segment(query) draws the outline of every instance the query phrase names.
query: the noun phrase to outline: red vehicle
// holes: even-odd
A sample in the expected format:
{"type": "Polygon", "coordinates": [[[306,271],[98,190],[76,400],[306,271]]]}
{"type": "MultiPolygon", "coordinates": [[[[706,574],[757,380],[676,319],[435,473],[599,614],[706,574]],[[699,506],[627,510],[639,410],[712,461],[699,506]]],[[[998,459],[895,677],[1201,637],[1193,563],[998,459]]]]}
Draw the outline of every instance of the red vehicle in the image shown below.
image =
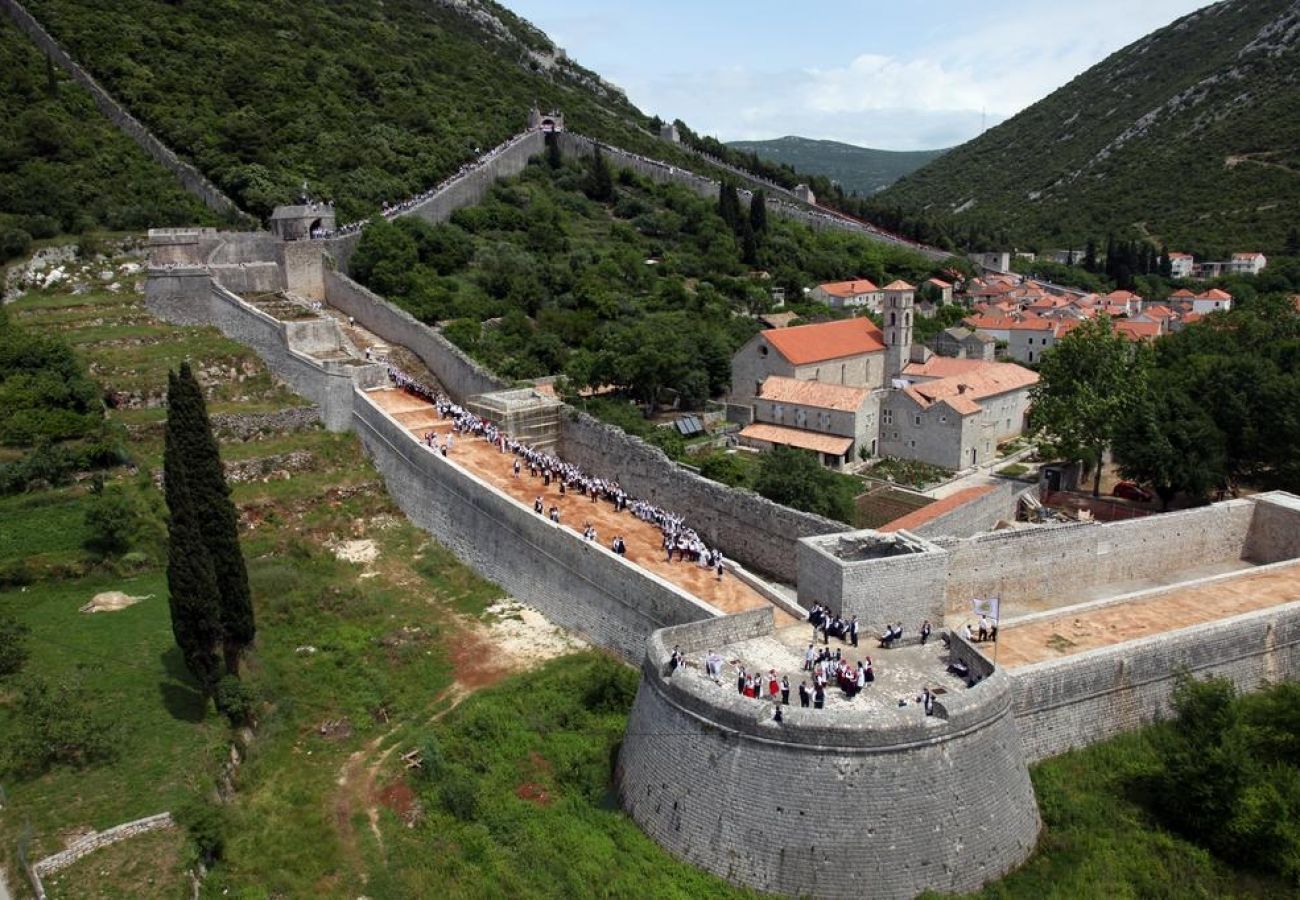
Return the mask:
{"type": "Polygon", "coordinates": [[[1140,502],[1150,502],[1153,498],[1153,493],[1131,481],[1120,481],[1115,486],[1112,492],[1114,496],[1129,500],[1140,502]]]}

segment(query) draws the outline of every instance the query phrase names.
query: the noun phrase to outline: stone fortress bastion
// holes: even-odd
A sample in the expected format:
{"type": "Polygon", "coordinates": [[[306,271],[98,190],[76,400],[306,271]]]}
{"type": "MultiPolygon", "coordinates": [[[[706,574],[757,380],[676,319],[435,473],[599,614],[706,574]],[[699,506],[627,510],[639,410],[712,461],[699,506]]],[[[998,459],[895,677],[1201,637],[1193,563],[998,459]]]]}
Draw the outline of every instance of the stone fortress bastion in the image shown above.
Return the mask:
{"type": "MultiPolygon", "coordinates": [[[[970,891],[1018,866],[1033,850],[1041,824],[1014,720],[1011,678],[956,636],[952,648],[981,680],[971,688],[944,670],[948,652],[937,637],[928,644],[872,653],[878,668],[877,681],[851,702],[832,697],[825,710],[783,707],[783,722],[774,721],[774,703],[740,696],[731,666],[725,667],[720,685],[705,675],[699,662],[708,650],[790,674],[797,685],[801,656],[793,634],[779,642],[768,609],[660,630],[648,639],[641,680],[615,774],[620,802],[640,827],[677,857],[757,890],[795,896],[908,898],[925,890],[970,891]],[[942,689],[928,718],[914,696],[922,683],[942,689]],[[689,665],[670,673],[669,660],[674,647],[687,654],[689,665]]],[[[804,640],[809,630],[801,624],[790,629],[804,640]]]]}

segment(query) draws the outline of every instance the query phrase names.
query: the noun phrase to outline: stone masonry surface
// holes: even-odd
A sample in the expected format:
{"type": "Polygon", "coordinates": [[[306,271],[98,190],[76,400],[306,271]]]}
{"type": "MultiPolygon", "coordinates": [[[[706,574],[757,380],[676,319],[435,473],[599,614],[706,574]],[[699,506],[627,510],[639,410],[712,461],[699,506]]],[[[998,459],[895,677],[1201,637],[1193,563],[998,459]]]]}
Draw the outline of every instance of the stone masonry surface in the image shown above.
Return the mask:
{"type": "Polygon", "coordinates": [[[1262,610],[1205,625],[1200,625],[1013,670],[1015,714],[1027,760],[1034,761],[1094,743],[1167,717],[1171,713],[1170,700],[1178,675],[1185,672],[1199,678],[1218,676],[1229,678],[1239,690],[1257,690],[1262,683],[1295,679],[1300,672],[1300,606],[1300,602],[1262,610]]]}
{"type": "MultiPolygon", "coordinates": [[[[844,524],[779,505],[750,492],[736,490],[697,475],[675,464],[656,447],[567,406],[561,417],[559,455],[594,475],[615,479],[629,492],[673,511],[688,513],[692,524],[708,542],[749,567],[791,582],[798,574],[794,541],[803,536],[843,530],[844,524]]],[[[404,346],[418,356],[452,397],[462,402],[475,395],[504,389],[508,385],[472,360],[439,333],[342,274],[325,271],[326,300],[389,343],[404,346]]]]}
{"type": "Polygon", "coordinates": [[[1031,854],[1041,825],[1010,708],[1010,679],[996,671],[974,688],[942,697],[953,705],[928,718],[912,705],[884,725],[853,714],[787,708],[785,723],[772,722],[770,704],[744,699],[730,691],[701,696],[682,680],[665,677],[668,649],[677,644],[692,651],[726,638],[728,629],[741,640],[772,627],[759,611],[703,624],[695,635],[691,626],[658,631],[649,640],[639,688],[615,777],[623,805],[643,829],[676,856],[754,889],[796,896],[909,898],[927,889],[965,892],[1007,872],[1031,854]]]}

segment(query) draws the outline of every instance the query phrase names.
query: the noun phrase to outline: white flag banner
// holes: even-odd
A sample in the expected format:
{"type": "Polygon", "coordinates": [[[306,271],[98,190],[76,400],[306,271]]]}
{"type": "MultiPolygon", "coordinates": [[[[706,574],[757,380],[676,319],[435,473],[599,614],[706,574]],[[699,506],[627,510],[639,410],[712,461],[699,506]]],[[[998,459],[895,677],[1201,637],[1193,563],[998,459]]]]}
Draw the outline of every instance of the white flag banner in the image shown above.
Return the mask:
{"type": "Polygon", "coordinates": [[[995,598],[981,599],[977,598],[972,601],[974,610],[976,614],[985,615],[997,621],[1000,621],[1000,598],[995,598]]]}

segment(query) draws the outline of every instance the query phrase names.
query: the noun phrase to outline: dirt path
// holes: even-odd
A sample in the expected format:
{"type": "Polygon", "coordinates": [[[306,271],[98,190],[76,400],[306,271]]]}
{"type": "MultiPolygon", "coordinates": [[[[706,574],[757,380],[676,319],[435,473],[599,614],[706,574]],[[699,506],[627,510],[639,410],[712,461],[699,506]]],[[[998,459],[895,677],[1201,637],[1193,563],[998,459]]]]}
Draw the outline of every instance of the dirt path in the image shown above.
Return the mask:
{"type": "MultiPolygon", "coordinates": [[[[586,648],[586,644],[547,622],[538,612],[520,604],[505,600],[489,607],[486,621],[462,620],[447,638],[451,650],[455,680],[431,699],[419,718],[425,726],[435,724],[479,690],[493,686],[509,676],[531,670],[550,659],[586,648]]],[[[333,814],[347,861],[365,882],[365,868],[353,819],[358,810],[365,812],[370,831],[381,852],[386,851],[380,823],[380,807],[399,796],[406,804],[412,795],[401,773],[382,784],[385,765],[402,745],[400,733],[415,721],[399,722],[352,753],[339,770],[333,814]]]]}
{"type": "Polygon", "coordinates": [[[1230,155],[1225,158],[1225,168],[1234,168],[1241,164],[1246,163],[1280,170],[1293,175],[1300,175],[1300,171],[1286,165],[1256,157],[1267,155],[1272,155],[1273,151],[1267,151],[1259,154],[1250,154],[1230,155]]]}

